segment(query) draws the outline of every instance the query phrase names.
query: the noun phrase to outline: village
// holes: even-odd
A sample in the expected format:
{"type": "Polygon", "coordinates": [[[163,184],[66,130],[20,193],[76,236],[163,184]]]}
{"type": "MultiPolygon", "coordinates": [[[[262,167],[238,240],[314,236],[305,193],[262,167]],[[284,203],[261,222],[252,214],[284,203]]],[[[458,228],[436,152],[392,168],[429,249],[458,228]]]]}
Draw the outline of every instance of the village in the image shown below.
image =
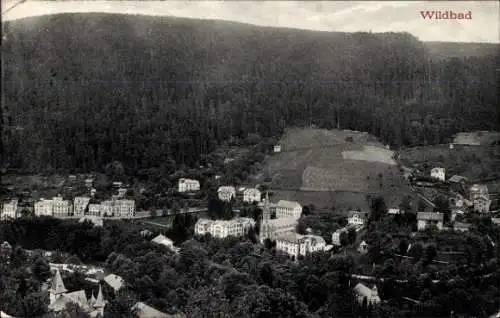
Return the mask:
{"type": "MultiPolygon", "coordinates": [[[[234,210],[234,217],[227,219],[213,219],[204,217],[206,211],[197,207],[186,207],[182,210],[168,213],[174,215],[192,211],[201,216],[194,225],[192,237],[212,237],[216,239],[243,238],[252,233],[258,233],[257,244],[272,248],[279,254],[286,255],[291,261],[299,262],[312,253],[321,252],[336,254],[354,253],[361,257],[369,252],[372,242],[365,235],[375,211],[348,210],[340,219],[343,225],[328,235],[315,235],[315,228],[299,229],[299,223],[304,217],[303,211],[306,207],[296,201],[281,200],[272,203],[269,196],[270,189],[256,187],[239,187],[228,185],[220,185],[217,190],[217,200],[234,210]],[[249,206],[262,211],[258,219],[250,216],[239,216],[240,210],[249,206]]],[[[486,216],[494,224],[500,224],[500,219],[491,207],[498,207],[498,203],[493,204],[487,186],[483,184],[470,184],[466,178],[456,175],[447,178],[445,167],[433,167],[427,175],[415,168],[407,177],[409,186],[420,202],[415,215],[416,223],[412,225],[413,237],[418,233],[451,232],[459,233],[472,230],[475,224],[469,221],[475,215],[486,216]],[[436,206],[435,202],[438,195],[446,200],[444,205],[436,206]]],[[[114,181],[110,186],[111,197],[98,202],[95,197],[97,191],[93,186],[93,178],[85,178],[77,195],[72,198],[56,196],[51,199],[40,199],[31,206],[19,206],[16,198],[4,202],[1,209],[0,221],[12,221],[23,217],[51,217],[64,220],[75,220],[81,223],[85,222],[102,228],[107,220],[144,220],[154,223],[155,215],[149,211],[136,211],[136,203],[122,182],[114,181]]],[[[50,262],[50,268],[53,274],[41,289],[51,295],[47,310],[57,312],[65,309],[68,304],[76,304],[93,317],[102,316],[106,303],[101,288],[102,283],[116,292],[128,285],[123,278],[100,267],[50,262]],[[60,273],[72,273],[76,271],[83,273],[87,281],[98,287],[88,300],[84,290],[67,292],[60,273]]],[[[383,301],[379,295],[375,277],[363,272],[351,275],[359,281],[353,288],[360,305],[366,302],[374,306],[383,301]]],[[[160,232],[152,238],[153,232],[144,228],[140,234],[154,244],[161,245],[174,253],[179,253],[180,247],[175,245],[174,241],[160,232]]],[[[202,191],[199,180],[179,177],[174,191],[189,197],[202,191]]],[[[182,317],[182,315],[174,316],[163,313],[144,303],[139,302],[130,307],[141,317],[182,317]]],[[[414,213],[402,204],[384,208],[383,214],[391,219],[414,213]]],[[[1,250],[2,259],[8,262],[12,249],[10,242],[3,242],[1,250]]],[[[77,187],[77,176],[68,175],[68,184],[77,187]]],[[[52,261],[52,252],[44,251],[42,256],[52,261]]],[[[413,243],[407,241],[406,252],[410,252],[413,243]]],[[[275,145],[274,154],[281,151],[280,145],[275,145]]],[[[488,235],[491,246],[498,244],[488,235]]],[[[449,264],[442,260],[433,260],[438,263],[449,264]]],[[[419,302],[409,297],[410,302],[419,302]]],[[[2,312],[3,317],[12,317],[2,312]]]]}

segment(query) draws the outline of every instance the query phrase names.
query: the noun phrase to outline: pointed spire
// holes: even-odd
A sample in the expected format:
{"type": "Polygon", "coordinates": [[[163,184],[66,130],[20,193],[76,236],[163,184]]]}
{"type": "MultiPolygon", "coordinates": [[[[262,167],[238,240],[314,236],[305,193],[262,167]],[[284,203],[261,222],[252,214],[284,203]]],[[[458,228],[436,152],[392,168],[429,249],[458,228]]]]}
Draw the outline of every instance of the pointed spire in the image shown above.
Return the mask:
{"type": "Polygon", "coordinates": [[[65,287],[60,274],[59,269],[56,269],[56,272],[54,277],[52,280],[51,288],[50,291],[55,294],[62,294],[68,291],[67,290],[65,287]]]}
{"type": "Polygon", "coordinates": [[[105,305],[104,297],[103,297],[101,285],[99,285],[99,290],[98,295],[93,305],[95,309],[96,308],[103,308],[105,305]]]}
{"type": "Polygon", "coordinates": [[[96,301],[96,298],[94,296],[94,292],[92,292],[92,295],[89,301],[89,306],[92,307],[93,307],[96,301]]]}

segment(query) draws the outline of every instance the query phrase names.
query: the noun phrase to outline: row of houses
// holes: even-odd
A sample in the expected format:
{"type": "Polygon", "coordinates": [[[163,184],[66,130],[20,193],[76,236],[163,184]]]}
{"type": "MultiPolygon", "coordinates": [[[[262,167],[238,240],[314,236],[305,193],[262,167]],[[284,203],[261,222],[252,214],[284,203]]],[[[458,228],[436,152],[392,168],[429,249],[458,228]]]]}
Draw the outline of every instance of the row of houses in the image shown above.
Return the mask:
{"type": "MultiPolygon", "coordinates": [[[[85,215],[100,217],[112,217],[125,218],[134,216],[135,212],[135,200],[120,199],[112,198],[114,199],[104,201],[98,204],[90,203],[90,197],[75,197],[73,201],[65,200],[60,196],[49,199],[42,199],[34,203],[34,212],[35,216],[50,216],[58,218],[79,217],[87,216],[85,215]]],[[[12,219],[17,219],[20,215],[19,210],[17,205],[18,201],[14,199],[9,202],[3,204],[0,217],[1,220],[12,219]]]]}
{"type": "MultiPolygon", "coordinates": [[[[228,202],[236,198],[237,192],[242,192],[243,202],[253,203],[254,202],[261,202],[261,193],[258,189],[254,188],[241,188],[237,191],[234,186],[222,186],[218,188],[217,194],[220,200],[228,202]]],[[[182,193],[195,192],[200,190],[200,183],[198,180],[183,178],[178,179],[177,191],[182,193]]]]}

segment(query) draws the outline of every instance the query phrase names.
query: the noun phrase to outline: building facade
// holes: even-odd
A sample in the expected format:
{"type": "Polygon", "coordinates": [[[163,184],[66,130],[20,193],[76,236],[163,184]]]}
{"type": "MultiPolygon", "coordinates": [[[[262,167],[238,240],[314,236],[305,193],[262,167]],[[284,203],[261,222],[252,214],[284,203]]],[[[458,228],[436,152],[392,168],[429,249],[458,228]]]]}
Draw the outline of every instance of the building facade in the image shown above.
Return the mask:
{"type": "Polygon", "coordinates": [[[113,213],[115,217],[127,218],[135,215],[135,202],[136,201],[132,200],[120,199],[122,200],[117,200],[114,202],[113,213]]]}
{"type": "Polygon", "coordinates": [[[280,200],[279,202],[272,207],[274,209],[276,216],[277,219],[286,218],[293,218],[297,220],[301,217],[302,211],[302,207],[299,202],[293,201],[280,200]]]}
{"type": "Polygon", "coordinates": [[[417,215],[417,227],[419,231],[421,231],[433,226],[437,227],[438,231],[443,229],[443,221],[444,217],[442,213],[436,212],[418,212],[417,215]]]}
{"type": "Polygon", "coordinates": [[[195,235],[204,235],[209,232],[213,237],[217,238],[236,237],[240,237],[246,235],[250,229],[255,226],[255,221],[250,218],[235,218],[231,220],[216,220],[200,219],[195,225],[195,235]]]}
{"type": "Polygon", "coordinates": [[[378,294],[378,290],[376,285],[372,288],[371,289],[361,283],[358,283],[353,289],[356,295],[358,303],[362,305],[366,298],[366,304],[369,305],[374,305],[378,304],[382,301],[381,300],[378,294]]]}
{"type": "Polygon", "coordinates": [[[254,188],[248,188],[244,190],[243,191],[243,202],[247,202],[251,203],[256,202],[260,202],[261,200],[261,193],[258,189],[254,188]]]}
{"type": "Polygon", "coordinates": [[[473,201],[473,208],[475,212],[482,213],[489,213],[490,211],[491,200],[486,196],[484,195],[480,196],[476,196],[473,201]]]}
{"type": "Polygon", "coordinates": [[[12,199],[11,201],[3,203],[2,209],[1,211],[0,220],[16,219],[17,218],[18,200],[16,199],[12,199]]]}
{"type": "Polygon", "coordinates": [[[232,186],[220,186],[218,190],[218,198],[223,201],[229,202],[230,201],[236,196],[236,189],[232,186]]]}
{"type": "Polygon", "coordinates": [[[295,232],[298,223],[298,219],[294,217],[287,217],[281,218],[271,219],[271,207],[270,207],[268,195],[266,193],[266,198],[263,203],[262,208],[263,206],[262,220],[260,226],[260,233],[259,235],[261,244],[267,239],[274,241],[278,235],[289,232],[295,232]]]}
{"type": "Polygon", "coordinates": [[[441,181],[445,181],[445,170],[444,168],[436,167],[431,169],[431,178],[433,178],[437,179],[441,181]]]}
{"type": "Polygon", "coordinates": [[[75,197],[74,199],[73,206],[74,210],[73,211],[73,215],[78,216],[84,216],[87,209],[88,204],[89,206],[90,199],[89,197],[75,197]]]}
{"type": "Polygon", "coordinates": [[[199,191],[200,189],[200,184],[198,180],[189,179],[183,178],[182,178],[178,180],[178,192],[188,192],[199,191]]]}
{"type": "Polygon", "coordinates": [[[301,235],[291,232],[281,234],[276,237],[276,249],[285,253],[292,257],[296,260],[300,256],[305,256],[309,253],[311,253],[324,250],[326,246],[326,243],[322,237],[314,235],[301,235]]]}
{"type": "Polygon", "coordinates": [[[59,196],[60,197],[54,197],[52,200],[52,208],[53,210],[52,215],[57,218],[64,218],[69,216],[73,213],[71,204],[67,200],[63,200],[63,198],[59,196]]]}
{"type": "Polygon", "coordinates": [[[34,207],[34,211],[36,216],[51,216],[53,215],[52,208],[52,200],[46,200],[42,198],[40,201],[35,202],[34,207]]]}
{"type": "Polygon", "coordinates": [[[367,224],[368,218],[368,212],[351,211],[348,214],[348,224],[351,225],[358,227],[363,227],[367,224]]]}
{"type": "Polygon", "coordinates": [[[487,185],[481,184],[473,184],[469,189],[469,197],[470,201],[474,201],[477,198],[481,197],[485,197],[489,199],[489,196],[488,189],[487,185]]]}

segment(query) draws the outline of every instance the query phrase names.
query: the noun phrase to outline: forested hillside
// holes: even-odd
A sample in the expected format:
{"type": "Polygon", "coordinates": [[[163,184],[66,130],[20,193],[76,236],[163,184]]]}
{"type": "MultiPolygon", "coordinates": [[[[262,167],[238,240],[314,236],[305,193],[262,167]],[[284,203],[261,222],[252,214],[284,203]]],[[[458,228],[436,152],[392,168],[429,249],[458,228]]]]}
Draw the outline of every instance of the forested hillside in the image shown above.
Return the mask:
{"type": "Polygon", "coordinates": [[[98,14],[87,14],[64,14],[20,20],[5,24],[4,40],[6,120],[5,148],[7,153],[4,163],[11,169],[30,173],[60,170],[100,170],[113,159],[121,161],[128,173],[151,167],[170,169],[173,163],[192,165],[200,163],[200,158],[231,136],[244,139],[252,132],[264,137],[278,135],[286,126],[314,124],[326,128],[336,127],[366,131],[395,146],[444,142],[458,131],[498,129],[495,68],[498,58],[495,54],[477,57],[439,59],[430,53],[426,45],[411,35],[403,33],[335,33],[259,27],[229,22],[172,18],[98,14]]]}

